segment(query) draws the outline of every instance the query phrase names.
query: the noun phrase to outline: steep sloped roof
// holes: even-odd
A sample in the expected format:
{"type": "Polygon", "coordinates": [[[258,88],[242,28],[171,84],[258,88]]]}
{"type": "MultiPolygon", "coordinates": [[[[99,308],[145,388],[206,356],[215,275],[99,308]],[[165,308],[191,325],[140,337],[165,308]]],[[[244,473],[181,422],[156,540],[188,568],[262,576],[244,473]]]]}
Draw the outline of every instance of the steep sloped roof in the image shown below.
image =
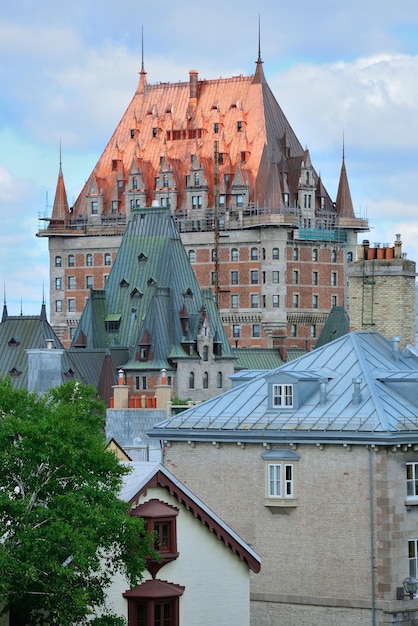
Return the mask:
{"type": "Polygon", "coordinates": [[[418,395],[415,391],[418,374],[418,357],[411,348],[400,352],[395,344],[372,330],[347,334],[288,363],[273,371],[266,372],[242,385],[205,402],[155,426],[149,434],[164,440],[194,440],[292,442],[334,441],[393,444],[399,441],[418,440],[418,395]],[[272,407],[270,384],[290,381],[297,386],[299,402],[290,408],[272,407]]]}
{"type": "Polygon", "coordinates": [[[259,572],[261,560],[255,551],[247,544],[217,515],[191,491],[163,466],[159,463],[145,462],[128,463],[132,470],[124,479],[120,497],[125,501],[135,504],[140,496],[146,493],[148,488],[155,487],[160,487],[167,490],[170,494],[178,500],[179,504],[191,512],[197,521],[201,523],[220,540],[250,568],[255,573],[259,572]]]}
{"type": "Polygon", "coordinates": [[[86,348],[93,349],[118,346],[130,349],[130,361],[125,366],[140,368],[145,365],[136,359],[136,349],[145,339],[150,354],[145,364],[147,369],[168,367],[167,356],[175,354],[180,357],[186,355],[182,348],[183,332],[181,317],[186,309],[189,320],[189,334],[194,341],[201,326],[203,309],[206,314],[212,334],[216,333],[222,345],[222,356],[228,358],[234,358],[211,293],[200,289],[170,212],[169,208],[153,207],[148,209],[139,209],[132,212],[104,290],[92,291],[83,313],[72,344],[73,348],[77,348],[81,336],[86,348]]]}
{"type": "MultiPolygon", "coordinates": [[[[51,340],[54,348],[63,349],[59,339],[46,319],[45,305],[42,305],[40,316],[8,316],[6,304],[3,310],[3,316],[0,325],[0,377],[10,376],[16,388],[24,389],[28,388],[28,362],[27,349],[45,349],[47,345],[47,340],[51,340]]],[[[62,359],[62,376],[65,381],[65,374],[71,370],[76,374],[74,365],[64,352],[62,359]]]]}

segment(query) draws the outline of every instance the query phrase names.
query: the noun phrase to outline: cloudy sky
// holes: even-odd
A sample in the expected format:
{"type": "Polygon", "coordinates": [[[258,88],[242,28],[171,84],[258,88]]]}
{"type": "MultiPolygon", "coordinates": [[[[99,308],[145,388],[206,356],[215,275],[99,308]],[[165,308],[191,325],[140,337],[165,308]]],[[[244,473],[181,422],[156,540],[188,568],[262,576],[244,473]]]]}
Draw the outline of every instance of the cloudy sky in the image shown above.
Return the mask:
{"type": "Polygon", "coordinates": [[[135,92],[141,63],[141,32],[144,28],[144,55],[148,82],[187,81],[189,69],[198,69],[200,79],[253,74],[258,51],[258,20],[261,16],[261,51],[266,78],[302,144],[310,149],[312,160],[332,197],[336,196],[344,136],[346,164],[356,215],[369,218],[371,230],[367,236],[372,243],[393,243],[396,234],[400,232],[407,257],[418,261],[418,0],[355,0],[339,3],[334,0],[299,1],[292,3],[264,0],[159,1],[129,0],[20,0],[1,3],[0,20],[0,277],[5,290],[9,314],[39,314],[44,290],[49,312],[47,240],[36,237],[40,216],[51,210],[58,172],[61,141],[63,170],[70,206],[74,201],[135,92]]]}

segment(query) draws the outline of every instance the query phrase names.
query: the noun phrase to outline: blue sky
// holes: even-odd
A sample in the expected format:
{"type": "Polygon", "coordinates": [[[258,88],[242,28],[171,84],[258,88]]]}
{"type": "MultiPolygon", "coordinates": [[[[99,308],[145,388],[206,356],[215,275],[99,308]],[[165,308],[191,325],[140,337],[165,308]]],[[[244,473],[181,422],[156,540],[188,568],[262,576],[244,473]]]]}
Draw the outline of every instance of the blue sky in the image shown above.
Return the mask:
{"type": "Polygon", "coordinates": [[[36,237],[39,215],[51,210],[59,166],[59,148],[61,140],[63,170],[70,206],[74,201],[136,90],[141,61],[141,32],[144,28],[145,67],[149,83],[188,80],[189,69],[197,69],[202,79],[253,73],[258,51],[258,20],[261,16],[261,51],[267,80],[302,144],[309,148],[313,162],[332,197],[336,197],[344,136],[346,164],[356,215],[369,218],[371,229],[367,236],[372,243],[392,243],[399,232],[409,258],[418,261],[418,4],[417,0],[354,0],[340,5],[333,0],[301,1],[284,6],[276,0],[194,2],[161,0],[157,5],[141,0],[71,0],[23,0],[1,4],[0,15],[0,280],[4,284],[9,314],[38,314],[44,290],[48,306],[48,240],[36,237]]]}

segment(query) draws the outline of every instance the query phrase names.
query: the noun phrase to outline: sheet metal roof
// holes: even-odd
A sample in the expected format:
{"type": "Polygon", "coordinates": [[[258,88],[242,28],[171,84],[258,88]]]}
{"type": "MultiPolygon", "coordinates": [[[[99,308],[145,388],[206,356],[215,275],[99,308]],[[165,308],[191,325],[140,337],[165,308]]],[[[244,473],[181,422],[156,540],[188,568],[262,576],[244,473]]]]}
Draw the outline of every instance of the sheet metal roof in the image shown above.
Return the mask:
{"type": "Polygon", "coordinates": [[[286,363],[274,371],[264,372],[245,383],[223,394],[194,407],[155,426],[149,434],[164,440],[273,441],[328,441],[335,440],[389,444],[411,439],[418,442],[418,355],[412,350],[396,351],[396,346],[375,331],[360,331],[347,334],[292,361],[286,363]],[[272,408],[269,384],[291,382],[295,385],[300,402],[290,409],[272,408]],[[321,382],[325,383],[326,399],[320,394],[321,382]],[[358,380],[360,395],[356,396],[354,380],[358,380]]]}

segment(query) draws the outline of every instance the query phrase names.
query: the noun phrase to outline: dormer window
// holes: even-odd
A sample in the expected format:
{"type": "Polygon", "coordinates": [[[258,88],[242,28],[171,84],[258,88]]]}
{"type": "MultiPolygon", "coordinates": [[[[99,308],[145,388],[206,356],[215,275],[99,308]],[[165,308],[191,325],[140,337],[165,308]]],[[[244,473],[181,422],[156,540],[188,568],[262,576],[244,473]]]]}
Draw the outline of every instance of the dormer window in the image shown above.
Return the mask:
{"type": "Polygon", "coordinates": [[[293,384],[272,384],[272,407],[289,408],[293,408],[294,402],[293,384]]]}
{"type": "Polygon", "coordinates": [[[120,314],[109,314],[105,319],[105,324],[106,332],[116,332],[118,331],[120,326],[121,316],[120,314]]]}
{"type": "Polygon", "coordinates": [[[20,341],[14,337],[12,337],[8,342],[8,346],[14,348],[19,346],[20,345],[20,341]]]}
{"type": "Polygon", "coordinates": [[[146,262],[148,258],[147,256],[142,253],[138,256],[138,262],[146,262]]]}

